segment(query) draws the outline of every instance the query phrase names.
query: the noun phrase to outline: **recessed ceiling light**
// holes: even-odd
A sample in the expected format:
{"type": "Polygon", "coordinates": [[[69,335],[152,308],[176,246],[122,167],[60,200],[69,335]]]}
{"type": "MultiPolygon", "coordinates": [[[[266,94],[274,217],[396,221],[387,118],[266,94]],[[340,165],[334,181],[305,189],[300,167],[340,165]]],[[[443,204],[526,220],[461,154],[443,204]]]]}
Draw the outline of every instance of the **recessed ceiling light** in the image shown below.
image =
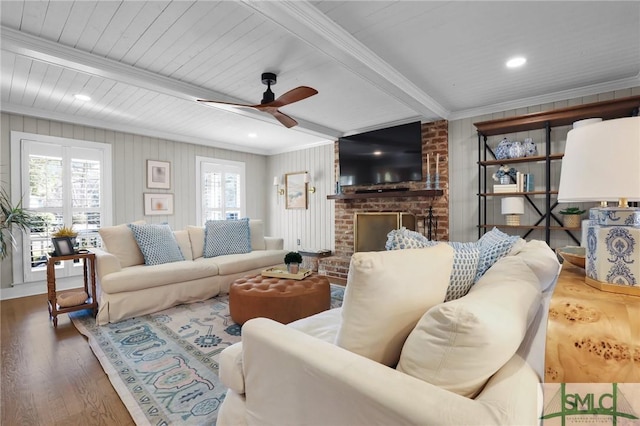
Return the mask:
{"type": "Polygon", "coordinates": [[[257,136],[257,134],[255,133],[249,133],[248,136],[250,138],[256,138],[257,136]]]}
{"type": "Polygon", "coordinates": [[[526,58],[522,57],[515,57],[510,59],[506,62],[506,66],[510,68],[516,68],[521,66],[525,64],[526,62],[526,58]]]}
{"type": "Polygon", "coordinates": [[[376,156],[378,156],[382,155],[382,152],[378,150],[377,150],[372,153],[376,156]]]}
{"type": "Polygon", "coordinates": [[[81,94],[75,94],[74,97],[79,100],[84,101],[89,101],[92,99],[89,96],[81,94]]]}

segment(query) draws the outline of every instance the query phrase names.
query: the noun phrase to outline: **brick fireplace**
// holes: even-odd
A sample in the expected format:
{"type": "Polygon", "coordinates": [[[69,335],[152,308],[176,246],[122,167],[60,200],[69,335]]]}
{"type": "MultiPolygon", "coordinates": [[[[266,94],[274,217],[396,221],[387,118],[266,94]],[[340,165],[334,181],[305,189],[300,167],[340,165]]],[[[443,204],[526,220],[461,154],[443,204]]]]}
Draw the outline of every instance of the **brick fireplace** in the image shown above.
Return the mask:
{"type": "MultiPolygon", "coordinates": [[[[415,196],[373,197],[362,199],[335,200],[335,251],[333,256],[321,259],[319,267],[319,271],[332,278],[334,282],[346,282],[350,260],[354,250],[354,214],[368,212],[403,212],[415,215],[416,221],[416,230],[427,236],[425,225],[428,221],[429,208],[433,212],[432,231],[432,240],[448,240],[449,234],[449,228],[448,183],[449,179],[448,160],[448,123],[445,119],[435,122],[422,124],[422,140],[423,176],[426,176],[426,155],[430,154],[431,172],[434,173],[436,154],[439,154],[440,185],[444,195],[436,197],[415,196]]],[[[407,182],[393,185],[357,186],[344,187],[344,193],[351,193],[362,189],[407,187],[411,190],[419,190],[425,187],[425,182],[407,182]]],[[[337,182],[339,174],[338,142],[334,144],[335,154],[335,160],[334,171],[337,182]]]]}

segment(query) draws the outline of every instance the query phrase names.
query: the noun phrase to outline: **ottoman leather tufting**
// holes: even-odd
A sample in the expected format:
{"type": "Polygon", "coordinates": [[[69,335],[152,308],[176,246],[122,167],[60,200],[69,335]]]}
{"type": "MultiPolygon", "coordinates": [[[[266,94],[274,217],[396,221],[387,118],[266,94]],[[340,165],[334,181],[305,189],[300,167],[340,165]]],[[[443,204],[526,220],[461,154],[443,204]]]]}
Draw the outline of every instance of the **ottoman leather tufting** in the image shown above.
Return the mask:
{"type": "Polygon", "coordinates": [[[269,318],[284,324],[330,309],[330,284],[326,277],[313,274],[302,280],[298,280],[264,277],[262,275],[242,277],[231,284],[229,294],[229,307],[231,316],[235,323],[242,324],[250,319],[260,317],[269,318]]]}

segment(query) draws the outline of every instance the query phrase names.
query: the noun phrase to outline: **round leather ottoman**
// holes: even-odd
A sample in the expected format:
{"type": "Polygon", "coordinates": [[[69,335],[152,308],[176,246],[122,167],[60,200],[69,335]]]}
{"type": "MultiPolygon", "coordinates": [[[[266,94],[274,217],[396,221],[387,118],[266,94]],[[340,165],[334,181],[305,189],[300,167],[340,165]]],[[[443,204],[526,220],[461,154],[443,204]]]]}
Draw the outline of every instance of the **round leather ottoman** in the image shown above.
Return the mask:
{"type": "Polygon", "coordinates": [[[229,306],[232,319],[240,325],[252,318],[261,317],[269,318],[284,324],[327,310],[330,306],[330,284],[326,277],[313,274],[302,280],[298,280],[264,277],[262,275],[243,277],[231,284],[229,295],[229,306]]]}

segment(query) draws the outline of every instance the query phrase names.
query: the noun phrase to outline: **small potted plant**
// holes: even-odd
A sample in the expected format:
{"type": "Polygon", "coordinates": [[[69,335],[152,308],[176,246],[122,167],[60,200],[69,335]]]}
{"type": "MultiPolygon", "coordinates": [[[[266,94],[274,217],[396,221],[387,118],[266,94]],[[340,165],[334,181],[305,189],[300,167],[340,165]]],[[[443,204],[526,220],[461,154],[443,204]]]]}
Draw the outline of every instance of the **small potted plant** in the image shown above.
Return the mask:
{"type": "Polygon", "coordinates": [[[302,261],[302,257],[300,253],[296,252],[288,252],[284,258],[284,262],[287,266],[288,272],[292,274],[297,274],[299,271],[299,266],[302,261]]]}
{"type": "Polygon", "coordinates": [[[71,227],[70,227],[63,226],[58,228],[51,234],[52,238],[52,239],[59,238],[69,238],[73,247],[75,245],[77,234],[77,232],[71,227]]]}
{"type": "Polygon", "coordinates": [[[570,228],[576,228],[580,227],[581,215],[585,213],[585,210],[581,210],[580,208],[576,207],[569,207],[558,212],[564,216],[564,226],[570,228]]]}

